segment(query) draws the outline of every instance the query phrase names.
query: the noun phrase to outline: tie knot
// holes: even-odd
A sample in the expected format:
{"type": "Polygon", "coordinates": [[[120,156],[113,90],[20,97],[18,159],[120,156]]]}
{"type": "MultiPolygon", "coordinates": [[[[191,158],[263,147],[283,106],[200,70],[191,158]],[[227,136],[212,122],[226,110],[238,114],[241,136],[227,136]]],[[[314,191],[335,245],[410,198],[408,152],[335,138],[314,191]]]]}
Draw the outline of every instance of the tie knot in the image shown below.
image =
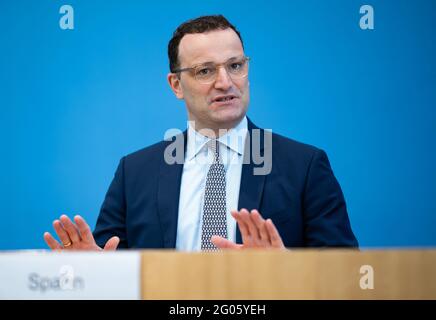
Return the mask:
{"type": "Polygon", "coordinates": [[[213,156],[214,160],[214,163],[217,163],[222,164],[219,151],[219,141],[215,139],[214,139],[207,141],[207,145],[210,151],[212,151],[213,156]]]}
{"type": "Polygon", "coordinates": [[[215,156],[218,155],[219,157],[219,144],[218,140],[214,139],[212,139],[207,142],[207,144],[208,148],[213,152],[215,156]]]}

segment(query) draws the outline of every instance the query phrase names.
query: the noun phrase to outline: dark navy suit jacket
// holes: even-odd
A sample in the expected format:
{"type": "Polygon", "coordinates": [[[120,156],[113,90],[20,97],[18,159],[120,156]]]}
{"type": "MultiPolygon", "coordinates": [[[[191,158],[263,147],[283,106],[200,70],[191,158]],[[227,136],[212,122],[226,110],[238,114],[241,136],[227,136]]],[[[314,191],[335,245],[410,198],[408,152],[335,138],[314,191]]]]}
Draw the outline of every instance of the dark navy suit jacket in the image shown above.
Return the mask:
{"type": "MultiPolygon", "coordinates": [[[[276,134],[272,134],[272,163],[271,172],[267,175],[254,175],[253,169],[257,165],[252,161],[243,163],[238,208],[258,209],[264,219],[271,218],[279,232],[286,247],[357,247],[358,243],[351,229],[343,193],[333,173],[325,152],[312,146],[306,145],[276,134]]],[[[121,159],[100,211],[94,234],[97,244],[103,246],[109,238],[116,235],[121,239],[119,248],[176,248],[178,209],[183,164],[168,165],[164,159],[164,151],[171,141],[163,141],[126,156],[121,159]]],[[[252,136],[253,129],[259,129],[248,119],[249,134],[252,136]]],[[[238,228],[236,242],[241,244],[241,235],[238,228]]]]}

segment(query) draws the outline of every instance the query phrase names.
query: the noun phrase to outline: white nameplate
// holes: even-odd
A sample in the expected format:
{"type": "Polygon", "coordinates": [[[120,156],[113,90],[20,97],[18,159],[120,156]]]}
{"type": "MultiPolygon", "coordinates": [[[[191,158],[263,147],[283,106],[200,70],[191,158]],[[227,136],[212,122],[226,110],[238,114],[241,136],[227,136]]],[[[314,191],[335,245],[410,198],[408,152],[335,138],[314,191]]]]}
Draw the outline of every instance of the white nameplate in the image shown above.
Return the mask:
{"type": "Polygon", "coordinates": [[[140,299],[140,253],[127,251],[107,252],[62,252],[40,251],[17,251],[13,252],[0,252],[0,299],[140,299]]]}

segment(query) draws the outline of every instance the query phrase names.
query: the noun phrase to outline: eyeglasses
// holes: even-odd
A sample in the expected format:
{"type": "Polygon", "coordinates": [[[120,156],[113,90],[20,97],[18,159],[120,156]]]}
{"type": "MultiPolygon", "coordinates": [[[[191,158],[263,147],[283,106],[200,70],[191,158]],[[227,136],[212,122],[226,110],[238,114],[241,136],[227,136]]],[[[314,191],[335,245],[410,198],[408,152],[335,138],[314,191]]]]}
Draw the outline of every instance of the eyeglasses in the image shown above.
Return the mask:
{"type": "Polygon", "coordinates": [[[244,56],[244,57],[234,58],[229,59],[227,62],[220,64],[216,64],[211,62],[192,66],[192,67],[174,70],[174,73],[180,73],[185,71],[189,71],[194,77],[197,81],[203,84],[208,84],[212,83],[216,80],[218,72],[218,68],[223,65],[228,74],[232,80],[244,78],[248,75],[248,63],[251,58],[244,56]]]}

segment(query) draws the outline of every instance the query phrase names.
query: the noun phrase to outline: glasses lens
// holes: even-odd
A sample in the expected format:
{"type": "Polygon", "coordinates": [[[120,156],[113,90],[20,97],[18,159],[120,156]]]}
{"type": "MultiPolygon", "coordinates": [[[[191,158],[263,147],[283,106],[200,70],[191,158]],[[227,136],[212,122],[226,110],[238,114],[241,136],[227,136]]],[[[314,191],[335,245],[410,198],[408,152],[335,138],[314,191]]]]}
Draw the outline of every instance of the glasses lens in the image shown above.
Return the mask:
{"type": "Polygon", "coordinates": [[[226,65],[226,69],[229,74],[234,77],[240,78],[241,77],[245,77],[248,73],[248,62],[246,58],[245,57],[240,59],[228,62],[226,65]]]}
{"type": "Polygon", "coordinates": [[[206,82],[213,81],[215,77],[216,73],[216,67],[217,66],[205,64],[207,65],[202,65],[195,68],[194,73],[195,71],[195,77],[198,81],[202,82],[206,82]]]}

